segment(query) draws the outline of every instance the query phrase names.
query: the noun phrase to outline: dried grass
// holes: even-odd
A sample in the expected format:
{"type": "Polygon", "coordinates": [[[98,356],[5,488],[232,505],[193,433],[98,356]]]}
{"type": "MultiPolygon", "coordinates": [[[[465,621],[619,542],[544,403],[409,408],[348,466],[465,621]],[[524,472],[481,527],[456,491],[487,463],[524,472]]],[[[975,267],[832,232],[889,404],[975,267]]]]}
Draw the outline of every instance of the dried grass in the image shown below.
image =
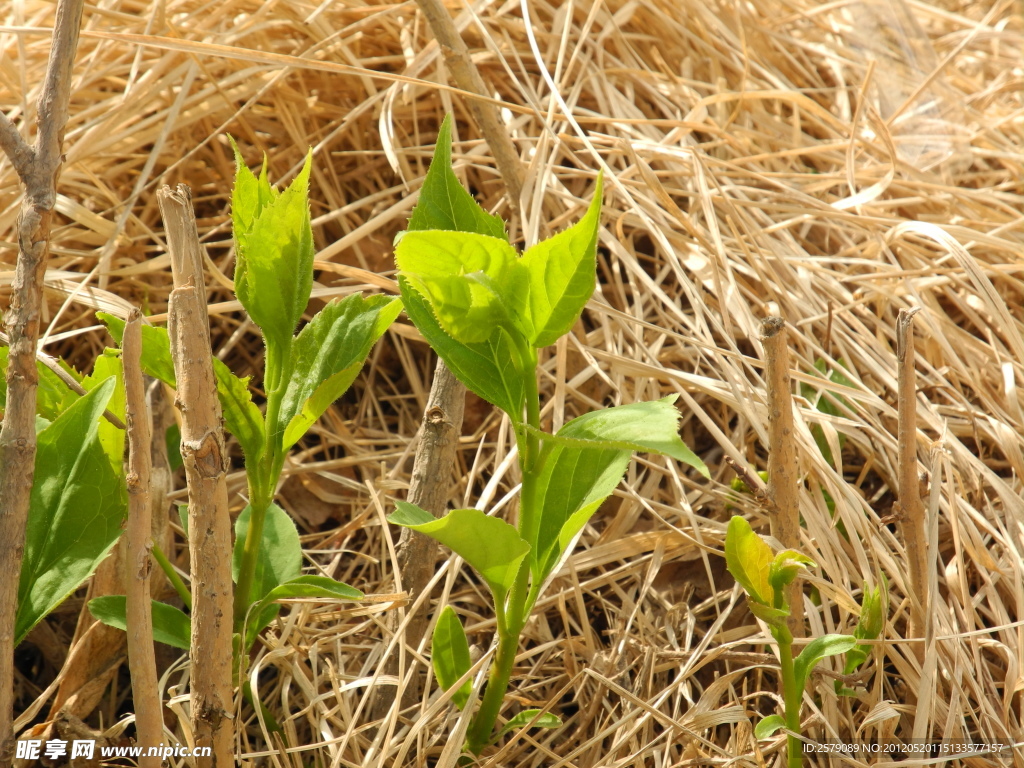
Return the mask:
{"type": "MultiPolygon", "coordinates": [[[[1021,15],[1013,0],[914,2],[910,6],[937,55],[908,27],[910,47],[889,56],[880,47],[900,40],[878,5],[779,0],[569,3],[498,3],[451,6],[530,169],[514,236],[528,243],[579,217],[600,167],[609,179],[600,254],[600,287],[576,332],[543,355],[544,418],[554,426],[594,407],[679,393],[685,438],[713,469],[710,483],[661,458],[641,456],[550,587],[526,633],[508,711],[529,703],[561,714],[564,728],[516,735],[482,762],[490,766],[760,766],[777,759],[782,741],[756,744],[749,723],[775,707],[771,641],[746,610],[719,557],[729,503],[763,526],[766,512],[753,497],[730,494],[727,459],[754,470],[765,465],[767,419],[757,323],[771,311],[790,323],[795,378],[815,392],[826,385],[814,362],[841,369],[851,385],[828,385],[842,415],[828,415],[796,397],[804,548],[820,565],[813,579],[821,604],[806,603],[810,634],[853,629],[862,584],[884,571],[891,586],[891,619],[856,698],[836,698],[830,677],[816,680],[804,731],[813,740],[917,734],[1017,743],[1012,764],[1024,766],[1024,406],[1021,15]],[[936,594],[923,666],[903,637],[909,613],[904,553],[889,516],[896,481],[894,320],[899,309],[918,305],[918,455],[927,477],[936,594]],[[832,467],[814,441],[815,426],[841,463],[832,467]],[[935,75],[915,98],[914,78],[935,75]]],[[[358,290],[393,291],[391,243],[413,204],[444,111],[457,114],[457,168],[486,206],[507,215],[500,180],[414,3],[114,1],[88,7],[74,86],[48,286],[46,350],[84,368],[108,341],[92,319],[94,310],[165,312],[170,275],[154,193],[158,184],[190,183],[205,244],[215,349],[242,376],[260,371],[257,336],[228,291],[232,269],[228,207],[232,168],[225,134],[234,134],[254,165],[266,150],[272,179],[288,177],[313,145],[319,301],[358,290]]],[[[413,327],[400,323],[381,344],[355,390],[326,415],[289,465],[282,499],[303,530],[309,566],[384,597],[358,608],[296,603],[268,633],[252,669],[253,688],[285,728],[271,739],[250,707],[240,709],[239,752],[245,766],[454,766],[460,715],[431,681],[419,705],[373,723],[366,719],[370,688],[430,673],[425,653],[383,633],[382,611],[404,609],[393,576],[394,543],[383,518],[405,487],[432,366],[428,350],[413,327]],[[399,679],[378,675],[387,654],[402,658],[399,679]]],[[[470,401],[451,503],[510,506],[517,479],[508,429],[488,406],[470,401]]],[[[48,47],[52,4],[28,1],[6,5],[0,35],[0,94],[10,117],[29,125],[48,47]]],[[[455,605],[475,642],[486,648],[493,625],[479,583],[454,559],[440,569],[430,599],[455,605]]],[[[9,284],[19,189],[7,163],[0,164],[1,295],[9,284]]],[[[186,673],[179,664],[164,674],[185,742],[186,673]]],[[[25,706],[40,690],[27,673],[17,680],[25,706]]],[[[972,767],[1011,763],[1005,757],[956,760],[972,767]]],[[[231,485],[239,508],[245,479],[237,472],[231,485]]]]}

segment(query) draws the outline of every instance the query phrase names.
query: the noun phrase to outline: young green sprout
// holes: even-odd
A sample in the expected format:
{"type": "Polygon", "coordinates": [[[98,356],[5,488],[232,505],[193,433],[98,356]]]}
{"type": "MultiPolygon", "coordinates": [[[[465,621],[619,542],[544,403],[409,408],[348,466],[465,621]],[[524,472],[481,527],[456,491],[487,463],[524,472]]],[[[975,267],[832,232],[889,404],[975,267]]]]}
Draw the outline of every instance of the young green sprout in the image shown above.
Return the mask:
{"type": "MultiPolygon", "coordinates": [[[[670,456],[708,475],[703,463],[680,441],[675,397],[611,408],[579,416],[551,435],[541,429],[537,371],[539,350],[554,343],[574,326],[596,286],[596,250],[599,234],[603,176],[596,176],[592,201],[580,222],[519,254],[510,244],[502,220],[485,212],[459,182],[450,165],[450,116],[441,126],[432,162],[407,231],[396,241],[400,288],[408,315],[455,375],[472,391],[504,411],[513,427],[522,479],[516,525],[474,509],[456,509],[439,519],[411,504],[399,501],[391,522],[425,533],[456,552],[478,573],[492,594],[497,626],[496,649],[477,711],[470,722],[465,748],[476,755],[510,729],[528,725],[552,727],[560,724],[557,717],[534,710],[520,712],[495,734],[495,727],[513,670],[522,631],[546,581],[567,556],[584,526],[620,482],[635,450],[670,456]]],[[[440,684],[448,690],[470,670],[468,644],[461,624],[450,606],[440,614],[433,637],[432,659],[440,684]]],[[[465,683],[451,694],[460,709],[470,700],[471,684],[465,683]]]]}
{"type": "Polygon", "coordinates": [[[767,624],[778,646],[784,707],[784,715],[775,714],[762,719],[755,728],[755,738],[766,739],[783,727],[789,731],[787,742],[789,768],[797,768],[801,765],[800,718],[802,700],[808,678],[816,665],[826,657],[848,652],[857,644],[857,638],[848,635],[830,634],[813,639],[795,659],[792,652],[793,637],[786,623],[791,611],[785,599],[785,588],[796,579],[802,569],[816,565],[807,556],[790,549],[774,555],[766,542],[754,532],[743,517],[733,516],[728,526],[725,543],[726,567],[746,593],[751,612],[767,624]]]}
{"type": "MultiPolygon", "coordinates": [[[[354,382],[371,348],[402,310],[398,298],[353,295],[329,303],[296,334],[312,291],[314,250],[308,196],[312,157],[310,153],[300,173],[282,193],[268,182],[266,158],[259,178],[248,169],[233,141],[236,163],[236,179],[232,197],[232,221],[236,249],[235,290],[238,299],[261,332],[266,350],[263,386],[266,396],[265,414],[253,402],[247,379],[236,377],[221,360],[213,359],[217,388],[227,430],[236,437],[244,455],[249,502],[236,521],[232,571],[236,586],[233,611],[236,648],[248,649],[279,611],[278,600],[314,596],[355,601],[363,596],[358,590],[324,576],[301,575],[302,551],[295,523],[274,501],[285,460],[290,450],[323,414],[354,382]]],[[[174,387],[175,376],[166,329],[143,325],[143,372],[174,387]]],[[[185,649],[189,647],[188,618],[174,607],[154,603],[154,630],[160,640],[185,649]]],[[[124,627],[124,597],[94,599],[89,608],[102,622],[124,627]]],[[[121,341],[125,322],[106,313],[99,314],[116,340],[121,341]]]]}

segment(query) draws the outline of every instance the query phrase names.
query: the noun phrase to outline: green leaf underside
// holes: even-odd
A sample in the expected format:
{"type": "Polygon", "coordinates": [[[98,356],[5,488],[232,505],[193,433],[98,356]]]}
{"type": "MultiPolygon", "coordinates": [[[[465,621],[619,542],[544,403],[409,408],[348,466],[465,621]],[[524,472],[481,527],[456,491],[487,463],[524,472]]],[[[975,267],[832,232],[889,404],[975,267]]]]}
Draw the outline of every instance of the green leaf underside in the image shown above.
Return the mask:
{"type": "MultiPolygon", "coordinates": [[[[190,618],[177,608],[157,601],[151,601],[153,640],[186,651],[190,648],[190,618]]],[[[122,595],[96,597],[88,603],[89,610],[96,619],[106,625],[123,630],[127,629],[126,610],[126,597],[122,595]]]]}
{"type": "MultiPolygon", "coordinates": [[[[471,669],[471,662],[468,642],[460,620],[451,606],[446,606],[439,616],[433,632],[431,650],[433,669],[440,685],[447,691],[451,689],[461,677],[471,669]]],[[[471,694],[472,680],[468,679],[452,694],[452,700],[460,710],[464,708],[471,694]]]]}
{"type": "Polygon", "coordinates": [[[114,472],[99,440],[99,421],[115,387],[115,379],[107,379],[70,406],[37,436],[35,478],[32,489],[23,560],[18,592],[18,607],[14,630],[15,644],[19,643],[33,626],[56,607],[92,573],[120,536],[122,523],[127,511],[127,498],[122,481],[114,472]]]}
{"type": "Polygon", "coordinates": [[[773,714],[762,719],[757,725],[754,730],[755,739],[761,740],[769,738],[775,734],[778,730],[785,728],[785,720],[781,715],[773,714]]]}
{"type": "Polygon", "coordinates": [[[733,516],[728,526],[725,543],[725,551],[727,568],[753,601],[769,607],[773,604],[773,592],[768,580],[769,571],[773,558],[772,551],[766,542],[754,532],[745,519],[739,516],[733,516]]]}
{"type": "Polygon", "coordinates": [[[293,372],[282,401],[281,423],[285,428],[282,441],[284,451],[295,444],[332,403],[346,391],[360,370],[373,345],[387,329],[403,308],[399,299],[382,296],[363,297],[357,293],[342,300],[329,303],[300,332],[292,347],[293,372]]]}
{"type": "Polygon", "coordinates": [[[248,387],[249,377],[242,379],[232,373],[225,363],[214,356],[213,368],[217,386],[217,392],[227,430],[236,437],[248,461],[255,462],[262,453],[265,443],[265,428],[263,415],[253,401],[248,387]]]}
{"type": "Polygon", "coordinates": [[[512,348],[506,333],[500,330],[480,344],[463,344],[454,339],[442,329],[426,299],[410,286],[404,277],[399,276],[398,280],[406,313],[425,338],[431,347],[445,362],[454,375],[474,393],[507,413],[515,424],[523,420],[524,396],[522,379],[515,367],[512,348]]]}
{"type": "MultiPolygon", "coordinates": [[[[168,333],[165,328],[142,324],[141,329],[142,345],[141,366],[144,373],[163,382],[173,388],[177,388],[168,333]]],[[[110,334],[118,345],[122,344],[124,329],[126,324],[124,320],[104,312],[96,312],[97,316],[107,327],[110,334]]]]}
{"type": "Polygon", "coordinates": [[[285,349],[307,306],[312,287],[314,249],[308,200],[308,190],[312,153],[308,153],[303,168],[285,191],[275,195],[266,182],[264,173],[254,189],[252,179],[236,147],[236,182],[231,203],[240,207],[239,215],[233,217],[237,261],[234,279],[236,295],[252,319],[262,329],[266,342],[285,349]]]}
{"type": "Polygon", "coordinates": [[[530,282],[529,299],[530,312],[534,328],[530,340],[534,347],[539,348],[552,344],[569,331],[580,316],[596,285],[596,249],[598,238],[602,197],[602,175],[599,174],[593,199],[584,217],[573,226],[527,249],[522,256],[522,263],[528,269],[530,282]]]}
{"type": "Polygon", "coordinates": [[[683,443],[678,434],[679,412],[673,404],[677,397],[673,395],[656,401],[635,403],[592,412],[574,419],[563,426],[555,438],[590,441],[607,447],[667,455],[696,468],[708,478],[710,474],[703,462],[683,443]]]}
{"type": "Polygon", "coordinates": [[[494,739],[496,741],[506,734],[514,730],[525,727],[552,728],[561,727],[562,722],[558,716],[550,712],[542,714],[540,709],[528,709],[520,712],[506,723],[494,739]]]}
{"type": "Polygon", "coordinates": [[[271,590],[262,600],[271,601],[285,599],[312,598],[326,598],[342,600],[360,600],[364,597],[364,593],[346,584],[324,576],[304,575],[293,579],[271,590]]]}
{"type": "Polygon", "coordinates": [[[504,224],[500,217],[489,214],[483,210],[468,191],[463,187],[451,167],[451,115],[447,114],[439,130],[432,161],[421,190],[419,200],[411,215],[407,230],[445,230],[477,233],[507,240],[504,224]]]}
{"type": "Polygon", "coordinates": [[[794,660],[794,676],[799,690],[803,691],[809,674],[820,661],[827,657],[847,652],[857,644],[857,639],[850,635],[827,634],[811,641],[794,660]]]}
{"type": "Polygon", "coordinates": [[[259,632],[272,621],[281,608],[275,602],[285,599],[303,599],[322,598],[353,601],[362,599],[365,595],[355,588],[327,577],[312,575],[305,575],[294,578],[271,589],[258,603],[252,611],[247,626],[245,648],[250,648],[259,632]]]}
{"type": "Polygon", "coordinates": [[[490,517],[477,509],[456,509],[437,519],[418,506],[402,501],[397,501],[397,511],[389,517],[389,522],[421,532],[450,548],[474,568],[486,582],[494,594],[497,603],[502,601],[514,582],[520,567],[531,546],[521,538],[515,528],[501,519],[490,517]]]}
{"type": "Polygon", "coordinates": [[[465,345],[485,342],[500,326],[529,338],[532,329],[528,309],[529,275],[513,247],[504,239],[471,233],[430,230],[406,232],[396,247],[396,263],[411,287],[427,298],[441,327],[455,340],[465,345]]]}
{"type": "MultiPolygon", "coordinates": [[[[301,544],[296,526],[287,513],[275,504],[271,504],[266,513],[261,544],[254,574],[252,590],[248,600],[250,604],[260,602],[277,587],[298,578],[301,572],[301,544]]],[[[232,561],[232,577],[236,584],[252,511],[248,504],[238,518],[235,525],[235,543],[232,561]]],[[[248,618],[249,633],[252,637],[271,622],[279,610],[279,606],[273,602],[262,605],[260,610],[248,618]]]]}
{"type": "Polygon", "coordinates": [[[521,526],[523,536],[532,549],[531,566],[535,578],[543,579],[556,564],[563,550],[583,527],[620,482],[629,464],[632,452],[625,450],[580,448],[576,446],[554,445],[547,451],[542,470],[536,481],[536,496],[540,511],[539,515],[527,514],[521,526]]]}

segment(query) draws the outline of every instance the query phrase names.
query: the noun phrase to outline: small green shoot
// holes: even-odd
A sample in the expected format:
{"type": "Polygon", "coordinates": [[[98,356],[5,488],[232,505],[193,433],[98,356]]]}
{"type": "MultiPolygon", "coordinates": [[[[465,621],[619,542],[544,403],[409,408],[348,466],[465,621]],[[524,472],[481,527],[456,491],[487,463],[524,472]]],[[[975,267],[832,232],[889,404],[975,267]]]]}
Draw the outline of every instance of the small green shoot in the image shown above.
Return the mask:
{"type": "MultiPolygon", "coordinates": [[[[263,386],[266,396],[265,414],[253,403],[248,378],[238,378],[221,360],[213,359],[219,397],[227,430],[235,436],[244,454],[249,503],[236,522],[232,570],[236,585],[234,601],[234,631],[243,649],[250,649],[258,633],[272,621],[279,611],[277,600],[312,596],[356,601],[363,596],[358,590],[327,578],[301,575],[302,553],[296,525],[274,501],[286,455],[336,399],[352,385],[372,347],[402,310],[397,298],[354,295],[329,303],[296,334],[312,291],[314,250],[308,198],[311,154],[287,190],[279,192],[268,182],[266,159],[258,177],[247,168],[234,142],[236,180],[231,203],[236,251],[235,291],[238,299],[262,333],[266,350],[263,386]]],[[[143,371],[172,387],[176,385],[167,330],[143,325],[143,371]]],[[[154,604],[154,629],[172,637],[180,627],[180,617],[154,604]]],[[[97,603],[94,615],[106,623],[119,627],[121,603],[97,603]]],[[[98,314],[117,342],[121,342],[125,322],[106,313],[98,314]]]]}
{"type": "MultiPolygon", "coordinates": [[[[508,241],[502,221],[484,211],[458,181],[451,168],[450,116],[441,126],[432,162],[407,230],[395,241],[399,283],[407,314],[454,374],[470,389],[508,414],[515,434],[522,479],[518,520],[516,526],[475,509],[457,509],[438,519],[419,508],[401,501],[389,521],[425,533],[453,550],[478,572],[493,596],[497,627],[497,648],[479,704],[469,726],[465,748],[475,755],[513,728],[554,727],[561,723],[554,714],[528,710],[515,715],[495,733],[495,727],[512,673],[521,633],[546,581],[570,552],[578,534],[622,479],[634,450],[667,455],[707,473],[704,464],[679,439],[674,398],[610,408],[573,419],[554,435],[541,430],[537,374],[538,350],[556,341],[574,326],[596,286],[596,249],[599,233],[603,177],[597,176],[592,203],[580,222],[519,254],[508,241]]],[[[449,608],[441,613],[434,635],[433,662],[441,686],[450,690],[470,669],[467,640],[457,616],[449,608]]],[[[471,690],[465,682],[452,696],[457,705],[464,708],[471,690]]]]}
{"type": "Polygon", "coordinates": [[[785,588],[797,578],[802,569],[815,566],[810,558],[794,550],[786,550],[774,555],[766,542],[754,532],[744,518],[733,515],[727,529],[725,548],[727,568],[746,593],[752,613],[767,624],[778,645],[781,671],[784,713],[767,716],[754,728],[757,739],[766,739],[783,727],[790,732],[787,742],[789,768],[797,768],[801,765],[800,716],[803,695],[809,675],[817,664],[826,657],[849,652],[857,645],[857,638],[849,635],[830,634],[813,639],[795,659],[792,652],[793,637],[786,623],[791,611],[785,599],[785,588]]]}
{"type": "MultiPolygon", "coordinates": [[[[861,614],[853,635],[858,641],[867,640],[876,640],[882,633],[888,613],[888,579],[880,572],[878,585],[873,589],[865,582],[863,586],[862,597],[861,614]]],[[[850,675],[856,672],[872,653],[872,645],[865,643],[859,643],[847,653],[844,670],[844,675],[850,675]]],[[[856,692],[843,686],[841,681],[836,681],[836,692],[841,695],[854,696],[856,692]]]]}

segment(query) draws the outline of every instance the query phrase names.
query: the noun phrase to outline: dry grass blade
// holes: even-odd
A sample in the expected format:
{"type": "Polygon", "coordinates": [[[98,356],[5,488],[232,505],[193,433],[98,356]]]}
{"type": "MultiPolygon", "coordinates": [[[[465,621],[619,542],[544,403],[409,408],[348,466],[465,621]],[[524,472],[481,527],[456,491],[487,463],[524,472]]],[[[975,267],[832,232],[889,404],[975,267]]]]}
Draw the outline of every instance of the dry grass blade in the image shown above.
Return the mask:
{"type": "MultiPolygon", "coordinates": [[[[805,734],[813,741],[941,736],[1010,742],[1024,734],[1024,386],[1024,155],[1021,56],[1024,20],[1014,0],[907,2],[914,24],[898,31],[875,0],[836,4],[807,0],[481,3],[449,6],[520,155],[529,162],[516,231],[529,243],[578,219],[600,167],[609,183],[599,253],[599,288],[571,338],[543,354],[541,384],[546,428],[597,407],[680,394],[682,436],[713,470],[710,483],[663,459],[643,456],[589,527],[527,628],[506,714],[534,706],[560,714],[564,728],[515,734],[483,761],[490,766],[760,766],[777,758],[778,742],[753,740],[751,718],[775,710],[776,671],[748,655],[768,653],[768,639],[735,593],[720,553],[728,515],[740,513],[765,532],[769,518],[758,497],[732,491],[728,458],[752,477],[766,466],[769,445],[765,374],[756,345],[759,324],[775,307],[788,325],[803,548],[817,563],[805,635],[852,631],[864,582],[888,576],[891,616],[854,696],[836,697],[831,677],[812,679],[805,734]],[[934,443],[927,510],[936,566],[923,664],[908,641],[912,604],[906,549],[890,513],[899,485],[896,322],[900,309],[923,308],[916,318],[917,439],[934,443]]],[[[416,199],[443,113],[457,116],[456,170],[487,208],[511,218],[498,169],[448,82],[444,59],[415,4],[169,0],[151,5],[90,7],[76,71],[44,315],[46,352],[84,369],[107,342],[92,312],[138,304],[160,319],[172,286],[155,185],[188,180],[194,192],[215,353],[260,391],[259,337],[227,289],[233,267],[228,206],[233,168],[225,134],[234,134],[252,166],[266,149],[272,178],[287,177],[314,146],[313,213],[319,253],[312,313],[330,295],[393,290],[391,245],[416,199]]],[[[423,768],[439,760],[459,717],[430,680],[428,647],[404,648],[385,630],[388,601],[358,608],[306,603],[289,606],[260,640],[253,691],[282,727],[271,735],[247,705],[238,722],[240,758],[254,765],[423,768]],[[375,684],[394,684],[399,694],[417,677],[427,682],[422,693],[382,728],[366,715],[375,684]],[[383,676],[389,657],[403,652],[401,675],[383,676]]],[[[371,592],[392,592],[392,539],[383,520],[394,498],[404,498],[434,362],[416,330],[401,320],[380,344],[351,392],[325,415],[292,456],[279,499],[302,530],[308,568],[371,592]]],[[[450,506],[476,501],[503,515],[518,483],[510,433],[488,405],[469,397],[450,506]]],[[[3,6],[0,88],[11,119],[29,124],[48,48],[51,5],[34,0],[3,6]]],[[[476,644],[493,631],[481,586],[467,569],[447,561],[425,599],[453,603],[476,644]]],[[[17,176],[0,165],[0,241],[15,242],[17,176]]],[[[56,672],[49,662],[18,666],[17,705],[26,708],[56,672]]],[[[168,672],[169,708],[186,718],[182,672],[168,672]]],[[[226,480],[233,513],[244,507],[244,475],[236,464],[226,480]]],[[[951,763],[1002,766],[1009,758],[988,756],[951,763]]],[[[7,300],[11,267],[0,265],[0,296],[7,300]]],[[[50,620],[62,638],[67,618],[50,620]]]]}

